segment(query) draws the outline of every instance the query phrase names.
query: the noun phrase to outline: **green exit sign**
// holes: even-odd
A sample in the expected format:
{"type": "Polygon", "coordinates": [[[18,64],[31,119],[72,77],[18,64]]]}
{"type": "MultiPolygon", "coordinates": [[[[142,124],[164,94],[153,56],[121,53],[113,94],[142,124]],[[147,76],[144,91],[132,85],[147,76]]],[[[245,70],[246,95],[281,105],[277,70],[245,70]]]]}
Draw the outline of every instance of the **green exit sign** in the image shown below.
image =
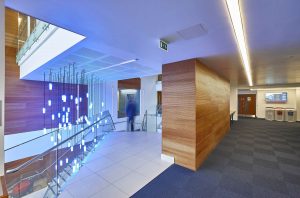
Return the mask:
{"type": "Polygon", "coordinates": [[[168,44],[165,42],[161,40],[160,41],[160,48],[166,51],[168,51],[168,44]]]}

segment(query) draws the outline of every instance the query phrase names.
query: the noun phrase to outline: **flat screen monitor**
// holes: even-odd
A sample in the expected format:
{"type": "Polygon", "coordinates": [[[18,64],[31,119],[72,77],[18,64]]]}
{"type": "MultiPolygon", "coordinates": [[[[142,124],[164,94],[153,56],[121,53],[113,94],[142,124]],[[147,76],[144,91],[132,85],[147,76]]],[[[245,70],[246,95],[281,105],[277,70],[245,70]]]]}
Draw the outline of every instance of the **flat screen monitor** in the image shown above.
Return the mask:
{"type": "Polygon", "coordinates": [[[287,103],[287,92],[282,92],[280,93],[266,93],[265,96],[265,101],[268,103],[287,103]]]}

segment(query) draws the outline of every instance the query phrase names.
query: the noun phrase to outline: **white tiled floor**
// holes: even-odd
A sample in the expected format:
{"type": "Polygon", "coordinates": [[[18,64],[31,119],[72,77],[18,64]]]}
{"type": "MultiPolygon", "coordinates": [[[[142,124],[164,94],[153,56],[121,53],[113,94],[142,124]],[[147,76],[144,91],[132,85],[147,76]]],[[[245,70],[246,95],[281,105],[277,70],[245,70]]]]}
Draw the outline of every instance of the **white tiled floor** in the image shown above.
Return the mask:
{"type": "Polygon", "coordinates": [[[139,190],[171,165],[171,164],[161,160],[160,158],[161,150],[161,133],[149,133],[137,132],[133,133],[127,132],[120,132],[108,134],[95,152],[91,155],[84,166],[80,170],[68,183],[59,198],[73,198],[90,197],[95,198],[99,197],[112,198],[118,198],[129,197],[139,190]]]}

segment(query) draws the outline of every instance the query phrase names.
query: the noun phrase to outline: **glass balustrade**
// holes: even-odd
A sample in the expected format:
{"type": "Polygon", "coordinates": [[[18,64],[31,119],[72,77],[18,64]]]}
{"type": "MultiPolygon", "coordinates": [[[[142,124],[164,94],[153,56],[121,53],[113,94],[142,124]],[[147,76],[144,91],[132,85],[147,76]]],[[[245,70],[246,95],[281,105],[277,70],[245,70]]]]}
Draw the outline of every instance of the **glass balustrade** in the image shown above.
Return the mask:
{"type": "Polygon", "coordinates": [[[16,62],[19,62],[24,55],[28,52],[33,45],[41,36],[48,28],[50,24],[42,21],[36,20],[34,18],[34,22],[31,22],[25,17],[20,18],[20,15],[18,20],[23,21],[19,26],[19,43],[19,50],[16,57],[16,62]],[[28,30],[28,27],[30,27],[30,31],[28,36],[27,34],[28,30]],[[30,23],[33,25],[29,26],[28,25],[28,23],[30,23]]]}
{"type": "Polygon", "coordinates": [[[142,129],[143,131],[152,132],[161,132],[162,128],[162,110],[161,106],[158,106],[157,109],[158,110],[154,113],[150,113],[147,111],[145,112],[142,123],[142,129]]]}
{"type": "Polygon", "coordinates": [[[68,132],[64,129],[58,129],[32,140],[8,149],[6,152],[20,151],[26,147],[38,148],[46,140],[53,144],[50,148],[44,149],[43,152],[38,152],[34,155],[29,157],[14,161],[14,165],[7,169],[5,177],[8,193],[10,197],[17,198],[22,197],[34,192],[39,191],[43,193],[45,197],[57,197],[63,188],[69,177],[78,172],[87,156],[90,152],[94,151],[105,135],[115,129],[114,123],[109,112],[105,111],[101,116],[94,116],[91,118],[86,118],[86,123],[81,123],[75,126],[68,132]]]}

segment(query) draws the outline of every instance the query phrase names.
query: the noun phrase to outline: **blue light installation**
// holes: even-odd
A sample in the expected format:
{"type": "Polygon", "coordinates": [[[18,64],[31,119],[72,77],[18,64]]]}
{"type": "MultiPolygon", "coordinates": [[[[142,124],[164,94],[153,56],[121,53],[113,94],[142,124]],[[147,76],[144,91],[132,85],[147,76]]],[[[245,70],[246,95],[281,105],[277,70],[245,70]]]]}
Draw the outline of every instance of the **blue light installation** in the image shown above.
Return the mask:
{"type": "Polygon", "coordinates": [[[49,89],[51,92],[53,88],[53,84],[51,83],[49,83],[49,89]]]}
{"type": "Polygon", "coordinates": [[[58,133],[58,140],[61,140],[62,138],[60,133],[58,133]]]}
{"type": "MultiPolygon", "coordinates": [[[[56,145],[63,140],[63,138],[71,136],[88,125],[97,121],[91,115],[91,113],[96,113],[97,108],[102,109],[100,104],[95,106],[91,99],[100,98],[100,91],[97,97],[93,92],[93,79],[86,78],[85,72],[80,73],[73,70],[75,72],[65,71],[63,68],[63,73],[59,72],[53,74],[50,69],[49,81],[45,82],[44,86],[46,91],[48,86],[49,92],[45,94],[44,106],[42,110],[44,117],[51,118],[51,129],[58,127],[58,132],[52,133],[50,141],[56,145]],[[93,112],[84,112],[89,109],[93,109],[93,112]],[[86,92],[86,87],[82,87],[82,85],[87,86],[88,92],[86,92]],[[78,126],[74,125],[76,121],[78,126]],[[77,85],[76,87],[71,84],[77,85]],[[84,94],[82,90],[84,90],[84,94]],[[73,104],[73,100],[75,100],[73,104]]],[[[66,143],[71,152],[78,149],[77,147],[83,148],[84,152],[87,152],[87,146],[82,132],[82,137],[78,139],[72,139],[66,143]]],[[[73,158],[69,159],[67,155],[64,158],[56,162],[57,166],[63,166],[63,164],[71,163],[73,166],[73,158]]],[[[78,170],[81,165],[82,161],[76,162],[76,159],[73,168],[78,170]]],[[[92,141],[97,142],[98,138],[94,133],[92,141]]],[[[93,126],[91,131],[95,132],[96,126],[93,126]]],[[[43,130],[46,131],[46,126],[43,130]]],[[[97,129],[99,126],[97,123],[97,129]]],[[[77,170],[73,170],[74,173],[77,170]]],[[[100,83],[99,79],[98,83],[100,83]]],[[[102,106],[104,106],[103,102],[102,106]]]]}
{"type": "Polygon", "coordinates": [[[67,99],[66,95],[62,95],[62,100],[64,103],[68,100],[67,99]]]}

